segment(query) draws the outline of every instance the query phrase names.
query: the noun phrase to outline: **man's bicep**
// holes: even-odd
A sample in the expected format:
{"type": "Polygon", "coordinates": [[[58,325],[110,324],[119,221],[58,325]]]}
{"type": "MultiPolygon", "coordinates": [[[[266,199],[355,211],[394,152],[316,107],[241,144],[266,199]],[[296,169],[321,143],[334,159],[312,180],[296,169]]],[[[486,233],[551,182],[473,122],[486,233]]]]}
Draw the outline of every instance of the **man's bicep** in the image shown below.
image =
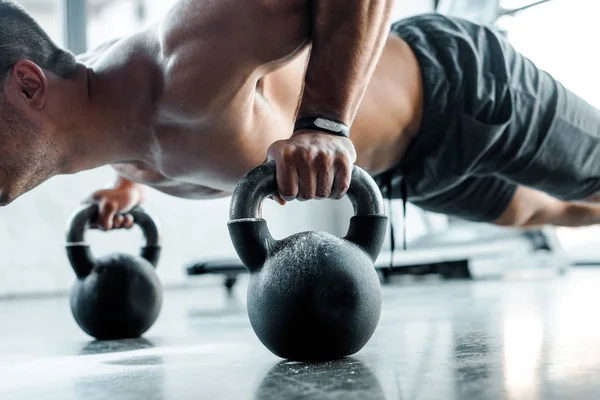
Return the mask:
{"type": "Polygon", "coordinates": [[[469,177],[447,190],[430,197],[416,199],[410,201],[415,205],[428,211],[444,214],[478,222],[492,222],[498,219],[508,207],[517,189],[517,185],[513,183],[494,176],[483,176],[481,177],[469,177]]]}

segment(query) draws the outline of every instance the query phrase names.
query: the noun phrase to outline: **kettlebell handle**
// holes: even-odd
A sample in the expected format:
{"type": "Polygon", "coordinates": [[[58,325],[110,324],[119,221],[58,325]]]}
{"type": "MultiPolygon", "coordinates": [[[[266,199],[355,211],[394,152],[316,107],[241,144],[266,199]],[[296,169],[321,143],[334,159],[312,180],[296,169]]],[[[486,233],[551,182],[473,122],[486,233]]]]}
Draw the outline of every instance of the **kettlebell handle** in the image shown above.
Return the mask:
{"type": "MultiPolygon", "coordinates": [[[[243,263],[251,270],[261,267],[274,249],[277,243],[272,237],[262,216],[262,205],[265,198],[278,192],[275,162],[270,162],[261,165],[251,171],[238,183],[231,199],[229,229],[234,246],[243,263]]],[[[357,166],[353,166],[352,179],[347,194],[353,206],[355,215],[351,220],[349,230],[345,239],[361,247],[370,257],[374,261],[378,256],[385,238],[387,223],[382,196],[378,186],[370,175],[357,166]]]]}
{"type": "MultiPolygon", "coordinates": [[[[262,205],[265,198],[278,192],[275,162],[272,161],[261,165],[248,173],[238,184],[232,197],[230,211],[230,221],[249,219],[262,219],[262,205]]],[[[349,198],[353,206],[355,216],[381,215],[385,214],[383,200],[379,188],[373,179],[362,169],[355,165],[353,167],[351,184],[347,192],[349,198]]]]}
{"type": "MultiPolygon", "coordinates": [[[[98,206],[94,204],[92,205],[85,205],[78,209],[71,217],[67,225],[66,244],[67,254],[71,264],[78,277],[84,277],[88,275],[94,267],[96,262],[91,252],[89,244],[85,240],[85,234],[89,228],[90,224],[97,220],[98,216],[98,206]]],[[[157,266],[159,260],[161,247],[161,240],[157,225],[152,217],[141,207],[136,207],[127,213],[133,215],[134,223],[140,227],[143,233],[146,243],[141,249],[140,256],[150,262],[153,266],[157,266]]]]}

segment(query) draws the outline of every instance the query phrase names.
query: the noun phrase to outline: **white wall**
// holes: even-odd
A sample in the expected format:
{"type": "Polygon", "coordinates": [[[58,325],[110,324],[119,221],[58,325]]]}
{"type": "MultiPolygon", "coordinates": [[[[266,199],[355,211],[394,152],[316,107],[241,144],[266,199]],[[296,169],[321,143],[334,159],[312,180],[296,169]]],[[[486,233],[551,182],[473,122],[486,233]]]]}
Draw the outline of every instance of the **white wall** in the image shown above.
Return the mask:
{"type": "Polygon", "coordinates": [[[393,19],[397,20],[398,19],[417,14],[421,13],[430,12],[433,7],[433,0],[396,0],[396,4],[393,13],[393,19]]]}
{"type": "MultiPolygon", "coordinates": [[[[71,282],[73,275],[68,265],[63,248],[65,224],[69,216],[83,198],[101,185],[114,179],[111,170],[104,168],[72,177],[57,177],[0,211],[0,296],[21,293],[60,292],[65,290],[71,282]]],[[[232,253],[232,249],[226,228],[229,199],[198,202],[179,200],[152,191],[146,206],[160,221],[164,244],[164,255],[159,270],[160,278],[167,284],[179,283],[185,280],[183,266],[196,258],[220,256],[232,253]]],[[[334,219],[323,204],[292,204],[284,210],[274,204],[267,204],[265,214],[275,235],[280,237],[296,230],[312,229],[335,230],[334,219]]],[[[99,255],[116,249],[136,252],[141,239],[140,231],[127,233],[123,232],[106,234],[92,231],[89,237],[99,255]]]]}
{"type": "MultiPolygon", "coordinates": [[[[73,176],[56,177],[7,207],[0,209],[0,297],[27,294],[60,293],[66,291],[74,278],[63,249],[65,224],[69,216],[82,199],[98,188],[111,184],[115,176],[110,168],[103,168],[73,176]]],[[[164,243],[164,254],[158,273],[165,284],[180,284],[188,281],[184,273],[184,266],[195,259],[206,257],[216,257],[233,253],[226,227],[229,199],[199,202],[179,200],[152,191],[146,206],[161,221],[164,243]]],[[[339,234],[343,233],[347,227],[351,209],[349,202],[345,200],[340,202],[317,202],[292,204],[284,209],[269,201],[265,209],[265,215],[275,236],[279,237],[302,230],[324,230],[339,234]]],[[[97,255],[116,250],[136,251],[141,239],[140,232],[103,234],[93,231],[89,236],[97,255]]],[[[425,1],[402,1],[404,7],[395,11],[396,18],[406,15],[428,10],[425,1]]],[[[108,21],[92,21],[90,38],[94,41],[100,41],[98,28],[107,29],[108,21]]],[[[414,236],[422,233],[423,227],[416,216],[411,223],[410,233],[414,236]]],[[[120,13],[112,13],[110,33],[127,33],[114,27],[120,24],[113,19],[120,13]]],[[[51,23],[51,17],[40,18],[41,23],[51,23]]],[[[60,30],[54,27],[52,31],[56,36],[60,30]]],[[[411,214],[418,214],[415,208],[411,208],[411,214]]],[[[395,216],[401,216],[401,210],[397,209],[395,216]]]]}

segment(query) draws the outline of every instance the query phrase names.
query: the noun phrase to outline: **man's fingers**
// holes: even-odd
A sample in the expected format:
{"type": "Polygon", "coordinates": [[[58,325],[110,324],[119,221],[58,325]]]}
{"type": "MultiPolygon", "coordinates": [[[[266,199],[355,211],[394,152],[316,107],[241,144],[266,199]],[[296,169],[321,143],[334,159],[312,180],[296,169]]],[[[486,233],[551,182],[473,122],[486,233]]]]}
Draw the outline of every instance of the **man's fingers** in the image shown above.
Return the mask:
{"type": "Polygon", "coordinates": [[[352,164],[341,162],[336,165],[335,171],[335,176],[333,185],[333,189],[330,197],[334,199],[340,199],[344,197],[348,189],[349,189],[351,180],[352,164]]]}
{"type": "Polygon", "coordinates": [[[314,162],[311,160],[315,159],[313,154],[307,154],[297,160],[298,182],[298,199],[302,201],[306,201],[314,199],[316,196],[317,182],[317,178],[316,176],[318,172],[314,167],[314,162]]]}
{"type": "Polygon", "coordinates": [[[315,166],[317,176],[316,199],[326,199],[330,197],[333,190],[335,172],[333,169],[333,165],[332,158],[326,153],[319,155],[316,161],[315,166]]]}
{"type": "Polygon", "coordinates": [[[131,214],[119,214],[115,216],[113,223],[113,229],[131,229],[134,225],[134,220],[131,214]]]}
{"type": "Polygon", "coordinates": [[[133,217],[131,214],[116,214],[116,206],[107,204],[103,207],[98,219],[97,222],[91,225],[91,229],[100,229],[106,231],[110,230],[123,229],[131,229],[135,225],[133,217]]]}
{"type": "Polygon", "coordinates": [[[274,194],[274,195],[269,196],[269,200],[270,199],[274,201],[280,205],[284,206],[287,202],[281,198],[278,194],[274,194]]]}
{"type": "MultiPolygon", "coordinates": [[[[353,163],[356,158],[356,153],[352,143],[348,140],[317,132],[315,133],[308,132],[295,136],[290,140],[276,142],[269,148],[268,160],[274,160],[276,164],[277,185],[280,197],[283,202],[297,199],[306,201],[316,198],[330,198],[339,199],[345,196],[350,184],[353,163]]],[[[281,203],[277,198],[273,197],[273,199],[281,203]]]]}
{"type": "Polygon", "coordinates": [[[100,206],[100,211],[98,220],[97,224],[100,229],[107,231],[113,229],[113,221],[115,217],[117,211],[117,207],[116,203],[110,202],[106,202],[100,206]]]}
{"type": "Polygon", "coordinates": [[[124,226],[123,225],[125,218],[123,215],[119,214],[117,215],[116,215],[113,221],[113,229],[120,229],[124,226]]]}
{"type": "Polygon", "coordinates": [[[134,224],[134,219],[132,215],[130,214],[126,214],[124,217],[124,221],[123,226],[125,229],[129,229],[133,228],[134,224]]]}
{"type": "Polygon", "coordinates": [[[296,168],[294,164],[290,163],[281,162],[277,163],[276,170],[277,181],[279,192],[279,196],[285,201],[291,201],[295,199],[298,195],[298,173],[296,168]]]}

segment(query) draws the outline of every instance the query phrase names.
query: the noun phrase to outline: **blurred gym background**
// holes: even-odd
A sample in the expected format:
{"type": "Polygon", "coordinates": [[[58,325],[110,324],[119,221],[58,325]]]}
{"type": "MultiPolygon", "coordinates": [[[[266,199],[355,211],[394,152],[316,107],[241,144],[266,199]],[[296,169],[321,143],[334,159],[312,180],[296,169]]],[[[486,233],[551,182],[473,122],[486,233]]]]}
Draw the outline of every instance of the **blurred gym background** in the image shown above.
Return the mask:
{"type": "MultiPolygon", "coordinates": [[[[596,66],[595,38],[600,36],[597,20],[600,3],[593,0],[556,0],[536,2],[532,0],[398,0],[394,15],[395,19],[434,10],[496,25],[519,50],[595,106],[600,107],[600,94],[596,66]]],[[[76,175],[54,178],[10,206],[0,209],[0,297],[61,294],[67,291],[74,277],[63,248],[65,223],[74,209],[93,191],[112,184],[116,176],[109,167],[76,175]]],[[[226,226],[230,199],[211,201],[190,201],[175,199],[150,190],[146,208],[160,220],[164,243],[164,255],[158,271],[161,279],[166,286],[209,284],[218,277],[193,280],[186,275],[185,266],[198,259],[218,258],[233,254],[226,226]]],[[[176,0],[18,0],[38,20],[56,42],[78,54],[114,38],[130,34],[152,23],[168,10],[176,0]]],[[[324,230],[339,234],[345,233],[351,211],[349,200],[335,202],[312,202],[281,207],[269,202],[264,210],[274,236],[279,237],[302,230],[324,230]]],[[[600,262],[599,229],[593,227],[584,229],[560,229],[552,233],[569,259],[578,263],[600,262]]],[[[459,221],[450,221],[446,216],[429,214],[409,205],[406,226],[408,243],[436,234],[442,234],[459,221]]],[[[136,250],[142,236],[138,231],[131,233],[90,234],[90,240],[98,254],[115,250],[136,250]]],[[[394,204],[394,222],[399,228],[402,223],[401,204],[394,204]]],[[[397,243],[402,242],[402,229],[396,229],[397,243]]],[[[429,247],[428,253],[436,255],[436,248],[429,247]]],[[[467,224],[474,233],[477,228],[467,224]]]]}

